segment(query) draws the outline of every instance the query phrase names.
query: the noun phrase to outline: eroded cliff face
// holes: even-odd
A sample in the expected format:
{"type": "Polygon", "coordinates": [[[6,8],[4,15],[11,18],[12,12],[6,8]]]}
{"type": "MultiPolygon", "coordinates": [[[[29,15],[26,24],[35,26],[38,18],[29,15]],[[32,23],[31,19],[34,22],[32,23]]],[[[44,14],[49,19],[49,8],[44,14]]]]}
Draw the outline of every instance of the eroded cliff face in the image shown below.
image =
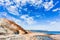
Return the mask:
{"type": "Polygon", "coordinates": [[[12,34],[16,33],[21,34],[27,34],[27,31],[22,28],[22,27],[18,25],[14,22],[4,18],[0,18],[0,27],[4,29],[5,30],[7,31],[4,33],[12,34]]]}

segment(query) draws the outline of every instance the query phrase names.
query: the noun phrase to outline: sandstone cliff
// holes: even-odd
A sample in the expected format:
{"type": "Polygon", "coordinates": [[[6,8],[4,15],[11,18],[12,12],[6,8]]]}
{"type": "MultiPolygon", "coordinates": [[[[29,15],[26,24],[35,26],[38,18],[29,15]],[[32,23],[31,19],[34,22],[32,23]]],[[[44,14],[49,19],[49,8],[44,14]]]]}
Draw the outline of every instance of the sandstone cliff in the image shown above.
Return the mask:
{"type": "MultiPolygon", "coordinates": [[[[2,33],[6,32],[4,33],[12,34],[16,33],[21,34],[27,34],[27,31],[22,28],[22,27],[18,25],[14,22],[4,18],[0,18],[0,27],[4,29],[4,32],[2,33]],[[6,30],[6,31],[5,32],[5,30],[6,30]]],[[[0,28],[0,30],[1,30],[1,29],[0,28]]],[[[1,32],[0,31],[0,33],[1,33],[1,32]]]]}

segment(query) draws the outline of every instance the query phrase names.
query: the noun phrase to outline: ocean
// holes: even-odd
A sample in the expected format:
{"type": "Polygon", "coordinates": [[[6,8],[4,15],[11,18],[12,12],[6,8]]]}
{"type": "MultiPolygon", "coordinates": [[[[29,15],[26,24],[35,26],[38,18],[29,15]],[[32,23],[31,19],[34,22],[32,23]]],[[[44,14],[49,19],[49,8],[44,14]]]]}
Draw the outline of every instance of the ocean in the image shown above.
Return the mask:
{"type": "Polygon", "coordinates": [[[38,30],[29,30],[32,32],[40,32],[48,34],[60,34],[60,31],[50,31],[38,30]]]}

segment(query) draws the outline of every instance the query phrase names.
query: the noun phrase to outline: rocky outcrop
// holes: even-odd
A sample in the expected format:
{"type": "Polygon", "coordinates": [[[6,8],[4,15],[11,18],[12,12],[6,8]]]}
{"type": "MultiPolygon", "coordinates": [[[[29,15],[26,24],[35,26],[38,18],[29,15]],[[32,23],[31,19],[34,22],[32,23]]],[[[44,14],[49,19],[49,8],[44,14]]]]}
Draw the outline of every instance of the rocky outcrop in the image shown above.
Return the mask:
{"type": "MultiPolygon", "coordinates": [[[[0,18],[0,27],[4,29],[5,33],[12,34],[16,33],[21,34],[27,34],[28,32],[22,28],[22,27],[18,25],[14,22],[4,18],[0,18]]],[[[1,30],[1,29],[0,28],[0,30],[1,30]]],[[[3,31],[3,33],[4,33],[4,32],[3,31]]]]}

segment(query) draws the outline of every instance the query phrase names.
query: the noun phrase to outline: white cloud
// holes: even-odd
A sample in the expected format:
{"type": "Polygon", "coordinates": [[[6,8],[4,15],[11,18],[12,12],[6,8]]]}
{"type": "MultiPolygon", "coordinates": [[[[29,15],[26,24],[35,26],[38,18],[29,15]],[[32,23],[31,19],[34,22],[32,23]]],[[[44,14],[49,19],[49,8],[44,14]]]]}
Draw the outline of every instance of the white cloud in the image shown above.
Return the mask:
{"type": "Polygon", "coordinates": [[[41,15],[36,15],[36,17],[41,17],[41,15]]]}
{"type": "Polygon", "coordinates": [[[0,0],[0,5],[4,5],[4,2],[3,4],[4,0],[0,0]]]}
{"type": "Polygon", "coordinates": [[[26,2],[29,0],[12,0],[17,4],[15,5],[19,7],[19,5],[22,6],[26,5],[26,2]]]}
{"type": "Polygon", "coordinates": [[[2,4],[4,4],[4,6],[11,6],[12,3],[13,5],[15,1],[16,6],[15,4],[14,6],[16,7],[20,7],[19,8],[26,5],[26,3],[30,3],[31,5],[38,8],[38,7],[42,7],[43,6],[47,11],[54,7],[58,2],[58,1],[54,4],[53,5],[53,0],[50,0],[50,2],[43,2],[43,0],[12,0],[14,1],[7,0],[3,1],[5,0],[2,0],[1,3],[2,4]],[[6,2],[6,4],[3,3],[6,2]]]}
{"type": "Polygon", "coordinates": [[[7,16],[7,13],[5,12],[0,12],[0,16],[7,16]]]}
{"type": "Polygon", "coordinates": [[[29,30],[48,30],[48,29],[45,25],[41,25],[37,24],[33,26],[29,26],[29,30]]]}
{"type": "Polygon", "coordinates": [[[44,6],[45,10],[49,11],[51,9],[57,4],[60,2],[58,1],[54,4],[53,5],[54,1],[52,0],[49,1],[51,2],[44,2],[43,4],[43,8],[44,6]]]}
{"type": "Polygon", "coordinates": [[[52,10],[53,12],[60,11],[60,8],[57,8],[52,10]]]}
{"type": "Polygon", "coordinates": [[[9,13],[10,13],[14,15],[19,15],[19,13],[16,6],[14,6],[10,5],[14,2],[12,1],[11,3],[10,0],[2,0],[1,2],[1,6],[3,3],[4,8],[5,6],[9,13]],[[5,2],[7,3],[4,3],[5,2]]]}
{"type": "Polygon", "coordinates": [[[55,31],[60,31],[60,20],[59,22],[55,21],[51,21],[53,22],[50,22],[48,29],[49,28],[48,30],[55,31]]]}
{"type": "Polygon", "coordinates": [[[33,17],[29,17],[28,15],[22,15],[21,18],[25,20],[24,21],[30,25],[35,23],[35,19],[34,21],[33,17]]]}
{"type": "Polygon", "coordinates": [[[8,6],[12,4],[13,3],[9,1],[11,0],[5,0],[6,3],[3,5],[8,6]]]}
{"type": "Polygon", "coordinates": [[[41,25],[43,24],[38,24],[38,23],[35,25],[30,26],[29,29],[30,30],[42,30],[53,31],[60,31],[60,21],[48,21],[48,23],[41,25]]]}
{"type": "Polygon", "coordinates": [[[53,0],[49,1],[51,2],[44,2],[43,7],[44,5],[44,7],[47,11],[54,7],[53,0]]]}
{"type": "Polygon", "coordinates": [[[16,4],[16,6],[19,6],[17,7],[26,5],[26,3],[29,3],[34,6],[38,6],[44,1],[40,0],[13,0],[16,4]]]}
{"type": "Polygon", "coordinates": [[[11,7],[7,7],[7,9],[9,12],[10,13],[14,15],[19,15],[19,13],[16,7],[17,6],[9,6],[11,7]]]}
{"type": "Polygon", "coordinates": [[[49,25],[53,25],[58,22],[54,21],[49,23],[51,24],[49,25]]]}
{"type": "Polygon", "coordinates": [[[16,3],[16,7],[17,5],[19,8],[20,2],[22,0],[14,0],[12,1],[16,3]]]}
{"type": "Polygon", "coordinates": [[[4,2],[4,0],[0,0],[0,2],[4,2]]]}
{"type": "Polygon", "coordinates": [[[29,9],[25,8],[24,11],[27,11],[29,9]]]}

